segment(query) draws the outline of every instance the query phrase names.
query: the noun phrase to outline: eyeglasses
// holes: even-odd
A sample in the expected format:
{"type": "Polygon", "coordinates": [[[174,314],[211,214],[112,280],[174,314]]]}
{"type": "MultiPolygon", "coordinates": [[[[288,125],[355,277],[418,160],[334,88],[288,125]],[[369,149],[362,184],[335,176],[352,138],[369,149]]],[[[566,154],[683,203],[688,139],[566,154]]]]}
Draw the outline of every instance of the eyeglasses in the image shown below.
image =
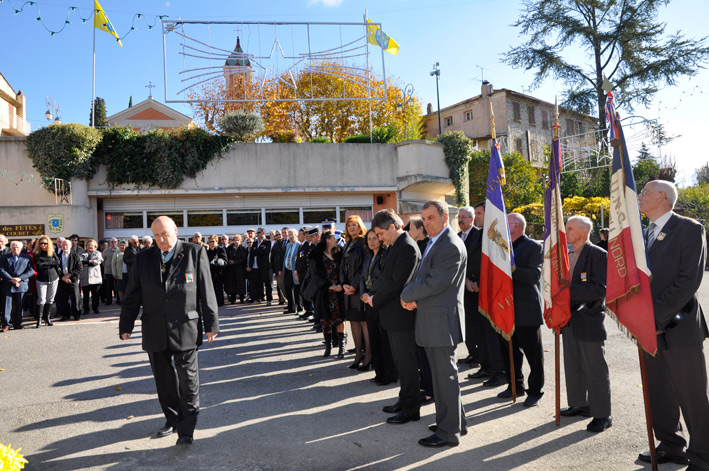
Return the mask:
{"type": "Polygon", "coordinates": [[[48,245],[48,243],[46,242],[40,242],[39,245],[48,245]]]}

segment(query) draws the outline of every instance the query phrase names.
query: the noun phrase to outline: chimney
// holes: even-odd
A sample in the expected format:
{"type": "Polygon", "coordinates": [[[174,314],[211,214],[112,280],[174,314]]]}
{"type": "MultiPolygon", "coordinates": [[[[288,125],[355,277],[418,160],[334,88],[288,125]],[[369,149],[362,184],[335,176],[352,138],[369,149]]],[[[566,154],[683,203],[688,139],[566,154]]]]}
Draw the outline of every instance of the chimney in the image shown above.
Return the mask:
{"type": "Polygon", "coordinates": [[[486,80],[482,82],[481,91],[481,95],[482,97],[486,97],[492,95],[493,91],[493,87],[491,83],[486,80]]]}
{"type": "Polygon", "coordinates": [[[433,110],[432,108],[432,104],[430,103],[428,103],[427,106],[427,114],[432,114],[433,110]]]}

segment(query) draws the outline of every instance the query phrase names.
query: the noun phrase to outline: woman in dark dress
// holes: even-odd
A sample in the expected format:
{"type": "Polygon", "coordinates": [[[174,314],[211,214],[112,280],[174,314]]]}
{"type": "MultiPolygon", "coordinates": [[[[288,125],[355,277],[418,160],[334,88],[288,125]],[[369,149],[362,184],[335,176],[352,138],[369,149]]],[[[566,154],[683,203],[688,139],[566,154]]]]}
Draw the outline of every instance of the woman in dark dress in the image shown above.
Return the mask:
{"type": "MultiPolygon", "coordinates": [[[[397,381],[398,373],[395,366],[387,333],[381,326],[379,318],[379,309],[371,307],[365,303],[366,322],[369,335],[371,354],[371,364],[375,371],[375,376],[371,381],[379,385],[384,385],[397,381]]],[[[381,271],[381,267],[386,255],[386,249],[374,231],[370,229],[365,236],[367,247],[363,261],[360,279],[360,292],[363,298],[365,294],[374,296],[375,290],[381,271]]],[[[365,364],[359,367],[360,372],[369,370],[369,365],[365,364]]]]}
{"type": "Polygon", "coordinates": [[[343,288],[339,280],[340,266],[342,258],[342,253],[338,245],[335,234],[325,233],[316,247],[310,252],[309,270],[310,282],[319,287],[314,300],[315,316],[321,324],[325,341],[325,348],[324,357],[330,356],[333,339],[338,347],[338,359],[344,358],[344,335],[345,329],[342,302],[343,288]]]}
{"type": "Polygon", "coordinates": [[[356,352],[355,360],[348,368],[358,369],[362,361],[368,366],[371,361],[371,351],[364,307],[359,290],[362,263],[365,253],[365,242],[364,236],[367,231],[360,216],[355,215],[349,217],[345,224],[345,237],[346,244],[343,250],[343,256],[340,271],[340,281],[343,287],[344,293],[343,303],[345,318],[350,324],[356,352]]]}
{"type": "Polygon", "coordinates": [[[246,293],[246,264],[248,253],[248,249],[242,245],[242,237],[237,234],[232,239],[232,244],[226,248],[228,265],[225,269],[225,290],[228,295],[229,302],[233,304],[236,302],[236,297],[238,296],[242,304],[245,302],[244,297],[246,293]]]}
{"type": "Polygon", "coordinates": [[[217,235],[211,235],[208,240],[208,244],[207,253],[210,265],[210,270],[218,306],[224,305],[224,294],[223,271],[227,264],[227,257],[226,250],[222,247],[218,247],[219,239],[217,235]]]}

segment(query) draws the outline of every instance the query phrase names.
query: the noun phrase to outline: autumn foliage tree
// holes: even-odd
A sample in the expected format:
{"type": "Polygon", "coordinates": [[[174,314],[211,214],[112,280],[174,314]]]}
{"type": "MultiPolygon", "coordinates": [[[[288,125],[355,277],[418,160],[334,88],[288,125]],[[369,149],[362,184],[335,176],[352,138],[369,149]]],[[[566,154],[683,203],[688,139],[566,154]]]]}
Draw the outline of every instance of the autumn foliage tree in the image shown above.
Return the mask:
{"type": "Polygon", "coordinates": [[[221,78],[204,85],[190,97],[202,101],[191,104],[195,121],[204,123],[206,128],[218,132],[217,118],[229,111],[240,109],[258,112],[262,116],[264,123],[263,137],[282,142],[310,141],[317,138],[327,138],[334,142],[341,142],[348,136],[369,133],[369,102],[364,97],[376,98],[371,101],[372,127],[395,127],[398,131],[398,140],[421,138],[421,103],[415,96],[403,106],[404,98],[402,89],[390,80],[370,80],[368,93],[366,78],[346,72],[347,65],[326,61],[317,64],[310,70],[302,70],[292,74],[287,73],[261,81],[256,79],[250,80],[243,74],[244,82],[238,82],[241,88],[227,87],[221,78]],[[244,94],[261,101],[246,103],[223,102],[224,99],[243,98],[244,94]],[[376,100],[384,97],[386,89],[386,99],[376,100]],[[400,110],[396,108],[398,104],[402,105],[400,110]],[[267,101],[277,99],[285,101],[267,101]]]}

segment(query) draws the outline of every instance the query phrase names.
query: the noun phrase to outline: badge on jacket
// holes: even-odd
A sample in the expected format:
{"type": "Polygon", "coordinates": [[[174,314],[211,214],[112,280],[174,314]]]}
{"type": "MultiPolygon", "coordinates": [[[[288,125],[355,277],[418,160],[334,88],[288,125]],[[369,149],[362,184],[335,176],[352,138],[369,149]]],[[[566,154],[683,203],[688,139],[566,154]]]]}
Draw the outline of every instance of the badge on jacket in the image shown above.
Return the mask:
{"type": "Polygon", "coordinates": [[[187,283],[192,283],[194,282],[194,278],[192,273],[185,273],[186,284],[187,283]]]}
{"type": "Polygon", "coordinates": [[[585,272],[581,272],[583,273],[580,273],[581,280],[582,282],[586,282],[587,280],[587,273],[585,272]]]}

